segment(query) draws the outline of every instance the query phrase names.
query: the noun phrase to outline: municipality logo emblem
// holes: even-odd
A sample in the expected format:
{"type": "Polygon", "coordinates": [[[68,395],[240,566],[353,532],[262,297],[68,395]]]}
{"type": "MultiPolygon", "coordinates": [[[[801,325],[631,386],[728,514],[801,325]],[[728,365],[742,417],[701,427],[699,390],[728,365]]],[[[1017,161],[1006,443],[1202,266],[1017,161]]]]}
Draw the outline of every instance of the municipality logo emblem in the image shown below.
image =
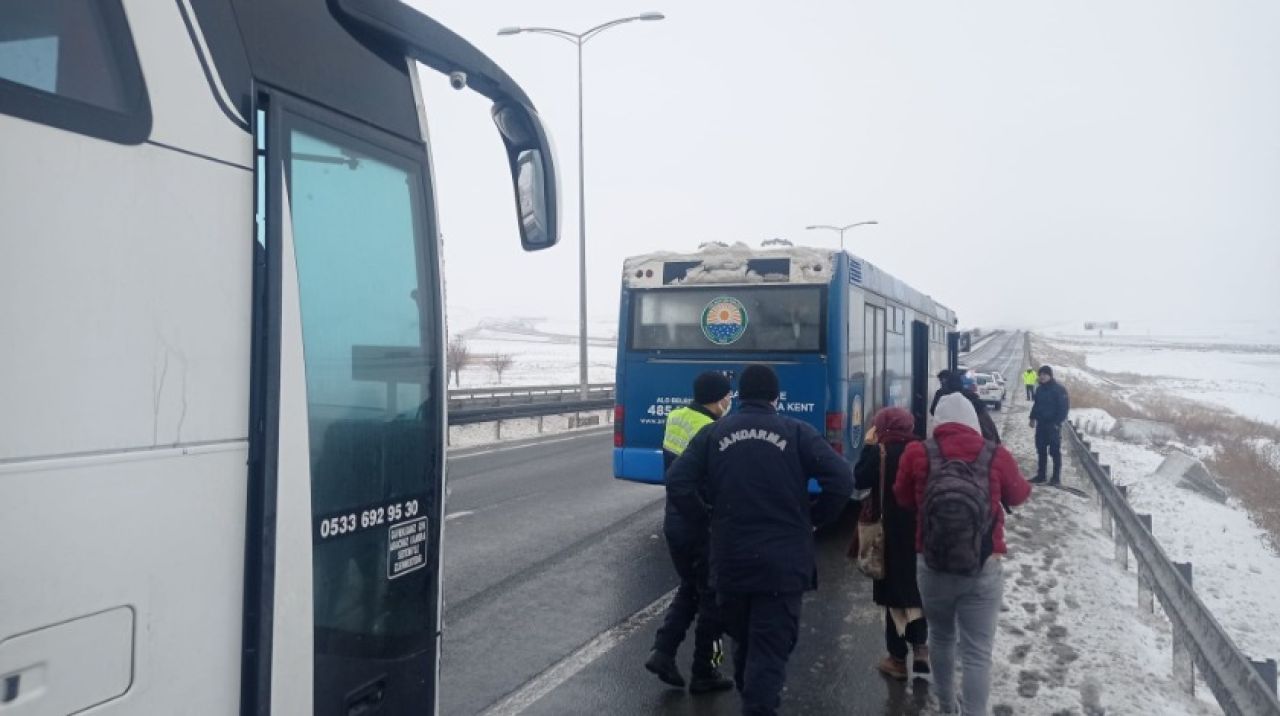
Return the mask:
{"type": "Polygon", "coordinates": [[[703,332],[707,339],[717,345],[730,345],[739,340],[746,331],[748,321],[747,312],[743,304],[735,298],[727,297],[720,297],[711,301],[703,310],[701,324],[703,332]]]}

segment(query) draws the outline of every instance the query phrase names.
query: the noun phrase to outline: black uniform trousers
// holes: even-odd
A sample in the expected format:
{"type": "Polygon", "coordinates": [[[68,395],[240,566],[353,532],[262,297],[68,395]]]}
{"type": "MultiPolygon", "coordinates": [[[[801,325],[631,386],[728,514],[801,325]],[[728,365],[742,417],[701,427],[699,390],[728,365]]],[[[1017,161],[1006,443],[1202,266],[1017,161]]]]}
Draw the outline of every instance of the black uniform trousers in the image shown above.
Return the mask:
{"type": "Polygon", "coordinates": [[[720,593],[719,599],[726,632],[734,639],[734,679],[742,700],[744,716],[771,716],[777,712],[785,679],[786,664],[798,640],[802,593],[720,593]]]}
{"type": "Polygon", "coordinates": [[[1052,480],[1056,481],[1060,479],[1061,469],[1061,429],[1059,424],[1053,423],[1037,423],[1035,430],[1035,444],[1038,458],[1037,469],[1037,477],[1046,477],[1046,455],[1051,456],[1053,465],[1052,480]]]}
{"type": "Polygon", "coordinates": [[[696,621],[694,637],[693,668],[694,676],[703,675],[718,664],[721,656],[719,640],[723,630],[715,597],[708,584],[708,567],[705,557],[681,545],[669,542],[672,561],[680,580],[680,584],[655,639],[655,650],[674,656],[688,629],[696,621]]]}
{"type": "Polygon", "coordinates": [[[1025,385],[1026,395],[1028,401],[1033,401],[1035,394],[1035,385],[1025,385]]]}

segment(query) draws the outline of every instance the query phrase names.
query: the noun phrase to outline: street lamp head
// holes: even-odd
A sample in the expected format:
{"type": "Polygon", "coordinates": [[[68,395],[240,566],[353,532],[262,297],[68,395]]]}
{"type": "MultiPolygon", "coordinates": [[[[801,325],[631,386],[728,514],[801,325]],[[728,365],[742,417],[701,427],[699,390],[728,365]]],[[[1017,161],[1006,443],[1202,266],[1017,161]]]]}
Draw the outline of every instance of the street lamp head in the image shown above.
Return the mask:
{"type": "Polygon", "coordinates": [[[505,27],[498,30],[497,35],[502,36],[514,35],[523,31],[523,28],[517,27],[505,27]]]}
{"type": "Polygon", "coordinates": [[[654,21],[663,20],[666,16],[660,12],[647,12],[637,16],[639,20],[646,21],[654,21]]]}
{"type": "Polygon", "coordinates": [[[878,221],[873,220],[864,222],[864,224],[869,225],[878,225],[878,221]]]}

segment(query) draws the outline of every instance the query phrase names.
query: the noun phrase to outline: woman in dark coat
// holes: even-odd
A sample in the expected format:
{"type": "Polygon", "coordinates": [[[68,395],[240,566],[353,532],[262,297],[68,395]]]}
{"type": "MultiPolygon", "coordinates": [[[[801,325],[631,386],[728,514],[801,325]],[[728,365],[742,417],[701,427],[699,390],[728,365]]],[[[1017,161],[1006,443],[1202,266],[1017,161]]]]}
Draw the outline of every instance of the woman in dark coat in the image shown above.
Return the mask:
{"type": "Polygon", "coordinates": [[[874,505],[883,505],[883,523],[885,550],[885,578],[873,582],[873,601],[885,609],[887,655],[878,665],[879,670],[892,677],[904,680],[909,676],[906,662],[909,645],[913,653],[913,669],[916,674],[928,674],[927,626],[916,581],[915,512],[900,508],[894,499],[893,488],[900,458],[907,444],[916,439],[913,416],[903,408],[889,407],[878,411],[872,420],[873,430],[855,468],[856,488],[872,490],[866,498],[874,505]],[[884,457],[883,492],[881,486],[881,453],[884,457]]]}

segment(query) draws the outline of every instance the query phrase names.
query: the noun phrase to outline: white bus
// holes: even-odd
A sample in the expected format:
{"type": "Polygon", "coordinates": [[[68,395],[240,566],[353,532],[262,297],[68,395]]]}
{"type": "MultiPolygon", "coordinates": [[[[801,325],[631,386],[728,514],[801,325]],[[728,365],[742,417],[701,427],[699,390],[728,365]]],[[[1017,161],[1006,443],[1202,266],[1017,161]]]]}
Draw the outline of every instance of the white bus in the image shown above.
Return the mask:
{"type": "Polygon", "coordinates": [[[508,156],[522,244],[527,251],[551,247],[558,236],[556,180],[549,140],[529,99],[503,71],[466,41],[397,0],[3,0],[0,14],[0,714],[390,714],[435,712],[438,680],[445,417],[442,296],[434,185],[417,62],[488,97],[508,156]]]}

